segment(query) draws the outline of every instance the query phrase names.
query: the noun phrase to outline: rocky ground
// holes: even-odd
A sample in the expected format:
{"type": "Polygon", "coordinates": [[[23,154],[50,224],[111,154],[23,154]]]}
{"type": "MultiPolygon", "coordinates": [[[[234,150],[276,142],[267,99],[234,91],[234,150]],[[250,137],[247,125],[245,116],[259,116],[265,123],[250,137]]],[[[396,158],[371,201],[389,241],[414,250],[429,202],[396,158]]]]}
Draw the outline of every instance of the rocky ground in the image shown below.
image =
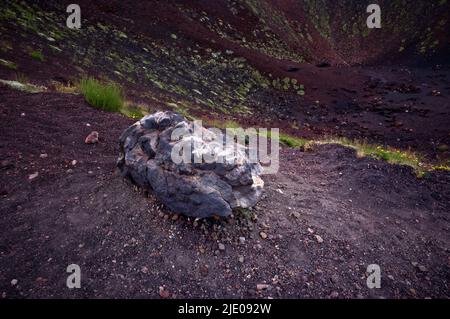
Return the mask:
{"type": "Polygon", "coordinates": [[[449,298],[449,292],[449,174],[445,172],[431,173],[420,179],[408,168],[366,158],[358,158],[352,150],[336,145],[315,146],[311,151],[283,148],[281,152],[281,170],[275,175],[265,176],[266,188],[262,199],[253,210],[237,212],[233,218],[196,221],[170,213],[150,194],[139,191],[120,177],[115,168],[118,151],[117,141],[121,132],[133,122],[124,116],[95,110],[86,104],[81,96],[56,93],[29,94],[2,87],[0,91],[1,150],[0,185],[0,298],[31,297],[218,298],[363,298],[367,297],[402,298],[449,298]],[[66,267],[73,263],[80,265],[82,272],[81,289],[69,290],[66,286],[66,267]],[[369,264],[379,264],[382,272],[381,289],[368,289],[366,285],[366,269],[369,264]],[[83,140],[93,129],[99,131],[99,144],[87,145],[83,140]]]}
{"type": "Polygon", "coordinates": [[[365,4],[359,1],[271,1],[267,0],[163,1],[78,1],[82,11],[82,29],[73,31],[65,26],[67,0],[3,0],[0,7],[0,298],[33,297],[215,298],[219,297],[242,298],[448,298],[450,273],[449,236],[450,176],[448,169],[450,155],[449,108],[450,84],[448,33],[450,5],[449,1],[378,1],[383,9],[383,28],[367,30],[365,4]],[[427,164],[447,166],[447,170],[432,170],[419,179],[411,168],[357,156],[353,150],[337,145],[317,145],[307,150],[282,147],[279,173],[262,177],[266,185],[263,197],[254,209],[237,211],[233,218],[196,220],[173,214],[149,193],[143,192],[121,178],[117,172],[118,136],[135,120],[92,108],[76,92],[74,85],[85,76],[118,83],[125,90],[126,106],[140,111],[173,110],[185,116],[220,124],[280,128],[283,134],[314,140],[337,136],[421,153],[427,164]],[[66,287],[67,265],[74,263],[82,267],[82,289],[70,290],[66,287]],[[367,265],[379,264],[382,276],[381,289],[366,288],[367,265]],[[10,80],[22,83],[40,93],[19,92],[3,84],[10,80]],[[94,130],[99,132],[99,144],[85,145],[85,137],[94,130]]]}

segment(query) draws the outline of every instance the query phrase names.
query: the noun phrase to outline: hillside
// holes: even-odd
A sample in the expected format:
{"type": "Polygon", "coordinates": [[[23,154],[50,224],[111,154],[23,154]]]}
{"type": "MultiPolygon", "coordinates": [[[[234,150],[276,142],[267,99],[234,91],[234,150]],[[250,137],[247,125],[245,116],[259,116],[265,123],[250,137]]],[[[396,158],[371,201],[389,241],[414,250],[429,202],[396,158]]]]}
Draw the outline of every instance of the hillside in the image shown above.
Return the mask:
{"type": "Polygon", "coordinates": [[[0,5],[0,243],[0,298],[99,298],[449,298],[449,288],[450,128],[449,2],[445,1],[377,1],[382,9],[382,29],[366,28],[366,7],[359,1],[303,0],[95,1],[78,0],[82,14],[82,27],[78,30],[66,28],[66,7],[71,1],[23,1],[3,0],[0,5]],[[118,136],[140,116],[160,110],[174,110],[189,119],[201,119],[211,126],[280,127],[282,137],[279,173],[263,177],[266,186],[262,200],[252,209],[239,211],[231,218],[194,220],[171,212],[151,193],[136,188],[117,174],[118,136]],[[117,83],[125,93],[126,103],[120,114],[96,109],[88,104],[76,85],[86,76],[117,83]],[[82,289],[66,290],[66,266],[72,262],[82,266],[84,279],[82,289]],[[384,269],[381,289],[366,288],[367,265],[376,263],[384,269]],[[85,137],[93,130],[99,131],[99,144],[85,145],[85,137]]]}

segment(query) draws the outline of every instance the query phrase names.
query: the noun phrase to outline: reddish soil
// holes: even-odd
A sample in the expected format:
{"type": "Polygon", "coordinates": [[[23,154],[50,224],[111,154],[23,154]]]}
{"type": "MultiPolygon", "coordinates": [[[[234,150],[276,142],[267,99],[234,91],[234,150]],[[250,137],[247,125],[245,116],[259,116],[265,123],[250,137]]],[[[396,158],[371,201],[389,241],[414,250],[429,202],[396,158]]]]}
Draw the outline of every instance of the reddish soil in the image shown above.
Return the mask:
{"type": "Polygon", "coordinates": [[[356,156],[352,150],[336,145],[315,146],[312,150],[282,148],[279,173],[263,177],[266,183],[264,198],[250,212],[238,212],[230,219],[194,221],[170,212],[150,194],[137,189],[118,175],[115,164],[118,155],[117,138],[133,121],[123,116],[92,109],[80,95],[55,93],[55,82],[66,84],[87,75],[118,82],[125,90],[128,101],[145,103],[153,111],[187,104],[185,112],[203,119],[235,120],[246,126],[281,128],[283,133],[309,138],[343,136],[420,152],[431,162],[448,163],[450,152],[449,112],[450,78],[448,35],[450,2],[414,1],[414,5],[399,7],[399,1],[381,1],[384,28],[365,34],[365,4],[359,1],[321,1],[319,6],[307,9],[313,1],[276,0],[244,1],[207,0],[195,1],[93,1],[80,0],[83,27],[76,31],[65,28],[66,5],[74,1],[25,1],[3,0],[0,5],[0,79],[19,79],[50,88],[46,93],[28,94],[0,86],[0,298],[109,298],[221,298],[449,298],[450,259],[449,242],[450,172],[434,171],[418,179],[410,168],[356,156]],[[66,267],[74,262],[82,267],[81,289],[70,290],[66,286],[66,267]],[[366,287],[367,265],[379,264],[382,276],[380,290],[366,287]],[[272,81],[287,78],[305,86],[305,95],[275,86],[272,81]],[[223,112],[228,97],[232,104],[245,105],[251,113],[223,112]],[[84,145],[85,137],[93,130],[100,132],[99,144],[84,145]],[[32,51],[42,52],[43,59],[31,58],[32,51]],[[324,24],[313,20],[316,16],[324,17],[324,24]]]}
{"type": "Polygon", "coordinates": [[[264,177],[266,183],[265,194],[249,216],[238,214],[226,220],[205,220],[196,222],[170,213],[151,195],[137,191],[116,173],[117,137],[132,121],[120,115],[95,110],[86,104],[81,96],[53,93],[26,94],[1,87],[0,92],[1,210],[0,233],[0,296],[4,298],[27,297],[89,297],[160,298],[159,286],[168,291],[170,298],[243,298],[298,298],[321,297],[357,298],[368,297],[423,298],[449,298],[449,234],[450,174],[442,172],[430,174],[419,180],[409,168],[365,158],[357,158],[352,150],[333,145],[322,146],[306,152],[285,148],[281,152],[282,166],[278,174],[264,177]],[[81,289],[69,290],[66,286],[66,267],[73,262],[81,266],[82,273],[81,289]],[[379,264],[382,271],[381,289],[366,288],[366,267],[370,264],[379,264]],[[100,144],[84,145],[84,138],[92,129],[100,132],[100,144]],[[257,284],[268,283],[267,289],[257,290],[257,284]],[[225,251],[218,250],[218,243],[225,244],[225,251]],[[36,172],[40,174],[32,180],[28,176],[36,172]],[[261,238],[260,231],[268,234],[266,239],[261,238]]]}

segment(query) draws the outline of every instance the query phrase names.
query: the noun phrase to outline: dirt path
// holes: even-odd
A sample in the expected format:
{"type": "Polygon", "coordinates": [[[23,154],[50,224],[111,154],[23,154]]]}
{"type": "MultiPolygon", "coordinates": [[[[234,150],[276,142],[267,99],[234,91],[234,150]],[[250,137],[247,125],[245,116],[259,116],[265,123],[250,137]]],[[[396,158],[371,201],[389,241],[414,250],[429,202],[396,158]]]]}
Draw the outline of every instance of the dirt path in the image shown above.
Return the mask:
{"type": "Polygon", "coordinates": [[[120,115],[102,112],[90,108],[80,96],[51,93],[27,94],[0,88],[0,195],[0,297],[91,297],[160,298],[160,286],[173,298],[256,297],[290,298],[327,297],[351,298],[366,297],[449,297],[449,231],[450,175],[442,173],[417,179],[409,169],[366,158],[357,159],[351,150],[332,145],[318,147],[308,152],[284,148],[281,155],[281,170],[277,175],[265,177],[266,191],[263,198],[254,210],[223,221],[193,221],[169,213],[149,194],[143,194],[121,179],[115,170],[118,136],[132,121],[120,115]],[[66,287],[66,266],[72,263],[80,264],[82,272],[82,289],[70,290],[66,287]],[[381,288],[371,290],[366,287],[366,267],[370,264],[379,264],[382,271],[381,288]],[[100,144],[84,145],[84,138],[92,129],[100,132],[100,144]],[[28,176],[36,172],[40,174],[30,181],[28,176]],[[261,239],[261,231],[267,235],[267,239],[261,239]],[[219,243],[224,244],[225,250],[219,250],[219,243]]]}

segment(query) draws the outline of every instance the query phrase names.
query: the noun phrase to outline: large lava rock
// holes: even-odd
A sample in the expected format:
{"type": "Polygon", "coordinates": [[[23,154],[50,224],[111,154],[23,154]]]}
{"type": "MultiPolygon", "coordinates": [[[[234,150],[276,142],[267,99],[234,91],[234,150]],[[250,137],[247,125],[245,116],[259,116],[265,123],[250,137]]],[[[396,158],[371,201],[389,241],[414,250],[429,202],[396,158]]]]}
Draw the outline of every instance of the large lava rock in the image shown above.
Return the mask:
{"type": "Polygon", "coordinates": [[[179,163],[173,160],[171,155],[174,147],[182,140],[197,143],[189,157],[193,160],[199,150],[208,150],[217,160],[219,153],[223,155],[226,149],[216,152],[220,135],[202,127],[203,138],[199,139],[194,134],[194,124],[178,114],[171,112],[158,112],[151,115],[146,116],[131,126],[123,132],[119,140],[120,154],[117,165],[122,175],[128,178],[141,187],[151,189],[163,203],[175,212],[189,216],[206,217],[214,215],[227,216],[231,214],[233,208],[241,207],[245,208],[253,206],[258,200],[261,195],[264,183],[259,176],[262,170],[261,166],[257,163],[251,163],[245,153],[243,146],[239,144],[237,150],[232,157],[222,162],[200,161],[187,161],[179,163]],[[182,137],[172,138],[172,133],[176,129],[183,132],[182,137]]]}

